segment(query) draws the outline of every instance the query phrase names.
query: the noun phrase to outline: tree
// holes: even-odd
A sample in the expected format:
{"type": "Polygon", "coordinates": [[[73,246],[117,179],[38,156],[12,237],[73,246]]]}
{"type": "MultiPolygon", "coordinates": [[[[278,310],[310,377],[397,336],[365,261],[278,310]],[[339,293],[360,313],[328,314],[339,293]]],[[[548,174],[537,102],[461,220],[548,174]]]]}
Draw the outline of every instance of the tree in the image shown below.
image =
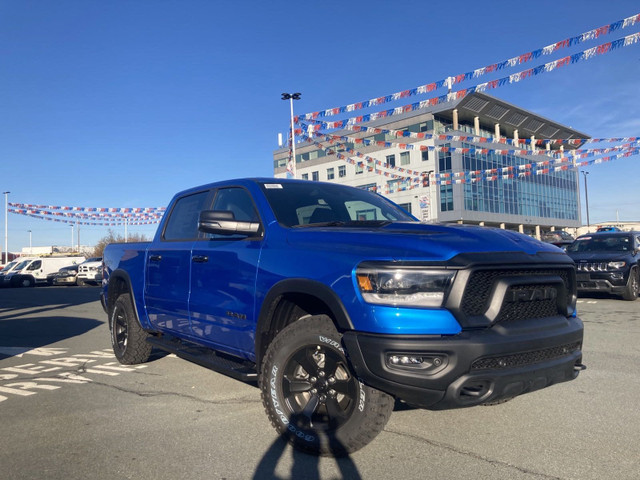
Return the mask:
{"type": "Polygon", "coordinates": [[[104,249],[106,245],[111,243],[144,242],[151,240],[143,234],[132,233],[128,234],[128,240],[121,234],[116,234],[113,230],[109,229],[107,235],[99,240],[96,245],[91,255],[93,257],[102,257],[104,249]]]}

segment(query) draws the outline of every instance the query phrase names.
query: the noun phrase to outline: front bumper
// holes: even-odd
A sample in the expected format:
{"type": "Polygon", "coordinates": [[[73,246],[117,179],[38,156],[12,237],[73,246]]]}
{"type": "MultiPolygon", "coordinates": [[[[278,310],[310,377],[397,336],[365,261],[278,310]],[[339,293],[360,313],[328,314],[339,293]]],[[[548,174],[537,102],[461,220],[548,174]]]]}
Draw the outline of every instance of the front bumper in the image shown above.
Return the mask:
{"type": "Polygon", "coordinates": [[[342,338],[350,360],[357,375],[363,382],[416,406],[432,409],[445,409],[465,407],[502,400],[576,378],[582,367],[582,353],[583,325],[579,318],[550,317],[523,322],[517,321],[484,329],[464,331],[454,336],[379,335],[357,332],[346,332],[342,338]],[[420,358],[422,363],[395,364],[389,359],[420,358]]]}
{"type": "Polygon", "coordinates": [[[616,294],[622,293],[624,291],[628,277],[628,273],[616,272],[595,272],[587,273],[579,272],[577,275],[577,288],[578,292],[603,292],[616,294]]]}

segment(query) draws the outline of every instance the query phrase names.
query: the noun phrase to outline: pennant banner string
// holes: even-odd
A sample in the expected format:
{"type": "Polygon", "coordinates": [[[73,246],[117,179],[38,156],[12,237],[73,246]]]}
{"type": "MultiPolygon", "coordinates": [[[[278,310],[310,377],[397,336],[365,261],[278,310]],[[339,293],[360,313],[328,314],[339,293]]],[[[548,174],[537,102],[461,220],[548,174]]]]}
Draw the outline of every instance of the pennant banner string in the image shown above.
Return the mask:
{"type": "Polygon", "coordinates": [[[147,213],[164,212],[167,207],[156,207],[134,208],[87,207],[56,206],[46,205],[19,204],[13,203],[9,203],[9,206],[18,206],[22,208],[31,208],[51,210],[57,210],[81,212],[96,212],[119,213],[147,213]]]}
{"type": "MultiPolygon", "coordinates": [[[[468,178],[473,181],[487,178],[491,180],[493,176],[500,175],[525,176],[533,174],[539,175],[562,170],[566,170],[606,162],[612,159],[626,157],[638,154],[638,143],[607,149],[593,149],[593,152],[578,154],[574,152],[569,156],[521,165],[474,171],[465,171],[430,174],[437,184],[449,184],[451,178],[463,179],[468,178]],[[620,149],[624,152],[612,157],[608,157],[577,163],[576,159],[592,157],[605,151],[616,151],[620,149]]],[[[344,155],[330,147],[326,147],[303,134],[305,140],[316,145],[330,155],[335,154],[337,158],[371,172],[385,176],[406,180],[411,180],[414,184],[422,182],[427,177],[427,173],[399,167],[393,167],[379,160],[357,152],[343,143],[338,142],[330,136],[325,136],[325,140],[336,148],[342,148],[348,153],[365,161],[357,161],[344,155]],[[390,173],[382,169],[390,170],[397,173],[390,173]]],[[[473,149],[464,148],[462,153],[473,153],[473,149]]]]}
{"type": "MultiPolygon", "coordinates": [[[[378,146],[384,148],[388,148],[395,147],[404,150],[412,150],[442,152],[463,153],[486,154],[533,156],[560,156],[569,152],[562,150],[552,150],[540,149],[536,150],[516,149],[495,149],[483,147],[460,147],[419,145],[400,143],[391,141],[363,139],[354,139],[348,136],[340,136],[320,133],[314,135],[323,136],[328,139],[361,145],[365,147],[370,146],[378,146]]],[[[586,152],[594,152],[605,153],[625,148],[632,143],[636,143],[640,141],[640,137],[629,137],[626,145],[605,148],[579,149],[569,151],[575,154],[586,152]]],[[[461,136],[431,135],[433,137],[443,137],[438,140],[455,141],[463,142],[468,141],[473,141],[474,137],[461,136]]],[[[620,139],[608,139],[614,141],[616,141],[620,139]]]]}
{"type": "MultiPolygon", "coordinates": [[[[405,130],[382,129],[375,127],[370,127],[358,125],[345,125],[343,129],[355,132],[364,132],[376,134],[382,134],[394,136],[398,138],[411,138],[421,140],[426,140],[430,139],[444,141],[487,143],[515,145],[529,145],[533,144],[537,146],[556,145],[568,144],[569,145],[579,145],[582,143],[611,143],[632,142],[637,141],[640,137],[627,137],[578,139],[536,139],[533,141],[529,138],[516,140],[504,137],[485,137],[473,135],[460,135],[438,134],[422,132],[410,132],[405,130]]],[[[309,136],[323,129],[327,129],[326,122],[315,121],[311,120],[314,125],[309,125],[301,122],[300,125],[304,128],[296,129],[296,134],[300,135],[304,129],[309,136]]],[[[360,139],[354,139],[351,141],[360,142],[360,139]]]]}
{"type": "Polygon", "coordinates": [[[335,107],[321,111],[304,114],[303,118],[308,120],[363,109],[397,100],[403,98],[434,91],[446,85],[450,87],[466,80],[477,78],[486,74],[525,63],[544,55],[549,55],[555,52],[611,33],[634,25],[640,21],[640,13],[629,17],[564,40],[560,41],[539,49],[516,56],[507,60],[483,67],[467,73],[455,75],[432,83],[384,96],[340,107],[335,107]]]}
{"type": "Polygon", "coordinates": [[[13,209],[8,209],[9,213],[12,213],[26,216],[42,220],[45,220],[75,225],[103,226],[122,226],[126,224],[130,226],[145,225],[155,224],[159,222],[159,220],[153,221],[118,222],[102,223],[98,223],[85,221],[81,221],[59,218],[53,218],[49,216],[25,213],[18,211],[13,211],[13,209]]]}
{"type": "MultiPolygon", "coordinates": [[[[516,83],[531,77],[550,72],[559,68],[585,60],[591,59],[597,55],[602,55],[617,49],[636,44],[640,39],[640,32],[607,43],[596,46],[578,53],[497,79],[464,89],[452,92],[415,103],[356,117],[352,117],[345,120],[324,123],[326,129],[343,128],[347,125],[353,125],[401,114],[463,98],[472,93],[495,89],[511,83],[516,83]]],[[[314,120],[321,115],[308,114],[301,116],[297,116],[293,119],[297,124],[301,119],[308,120],[314,120]]],[[[341,113],[340,109],[334,109],[332,116],[341,113]]],[[[343,110],[350,112],[351,110],[343,110]]]]}

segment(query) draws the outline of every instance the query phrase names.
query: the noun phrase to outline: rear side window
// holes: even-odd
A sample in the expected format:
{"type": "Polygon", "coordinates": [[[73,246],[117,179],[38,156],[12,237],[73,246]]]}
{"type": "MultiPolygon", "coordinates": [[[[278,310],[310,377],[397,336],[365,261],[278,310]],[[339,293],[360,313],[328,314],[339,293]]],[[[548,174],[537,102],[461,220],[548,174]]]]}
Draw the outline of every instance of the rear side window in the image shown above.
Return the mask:
{"type": "Polygon", "coordinates": [[[168,219],[163,236],[163,240],[185,240],[196,239],[198,235],[198,220],[200,211],[204,208],[207,199],[209,195],[209,191],[205,191],[183,197],[177,200],[168,219]]]}

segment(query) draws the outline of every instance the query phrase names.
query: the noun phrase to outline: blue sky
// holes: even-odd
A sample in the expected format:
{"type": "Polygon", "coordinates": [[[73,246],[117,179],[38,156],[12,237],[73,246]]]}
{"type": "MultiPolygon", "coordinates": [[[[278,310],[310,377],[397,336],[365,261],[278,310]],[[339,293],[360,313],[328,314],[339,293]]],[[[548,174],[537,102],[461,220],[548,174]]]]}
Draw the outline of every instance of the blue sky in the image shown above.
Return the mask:
{"type": "MultiPolygon", "coordinates": [[[[298,115],[402,91],[498,62],[640,13],[638,0],[511,2],[343,1],[303,2],[294,1],[134,0],[1,0],[0,5],[0,191],[10,191],[9,202],[90,207],[153,207],[166,205],[174,192],[199,184],[235,177],[273,175],[272,155],[277,146],[277,134],[288,129],[289,105],[280,99],[280,92],[302,92],[302,99],[293,104],[298,115]]],[[[598,138],[640,136],[640,43],[487,93],[598,138]]],[[[590,221],[640,220],[638,156],[589,167],[590,221]]],[[[34,245],[70,245],[70,226],[9,213],[9,251],[28,246],[30,229],[34,245]]],[[[506,72],[511,73],[640,31],[637,25],[506,72]]],[[[81,244],[93,244],[107,233],[107,227],[81,227],[81,244]]],[[[156,227],[130,227],[130,231],[152,235],[156,227]]],[[[4,248],[4,197],[0,241],[4,248]]]]}

